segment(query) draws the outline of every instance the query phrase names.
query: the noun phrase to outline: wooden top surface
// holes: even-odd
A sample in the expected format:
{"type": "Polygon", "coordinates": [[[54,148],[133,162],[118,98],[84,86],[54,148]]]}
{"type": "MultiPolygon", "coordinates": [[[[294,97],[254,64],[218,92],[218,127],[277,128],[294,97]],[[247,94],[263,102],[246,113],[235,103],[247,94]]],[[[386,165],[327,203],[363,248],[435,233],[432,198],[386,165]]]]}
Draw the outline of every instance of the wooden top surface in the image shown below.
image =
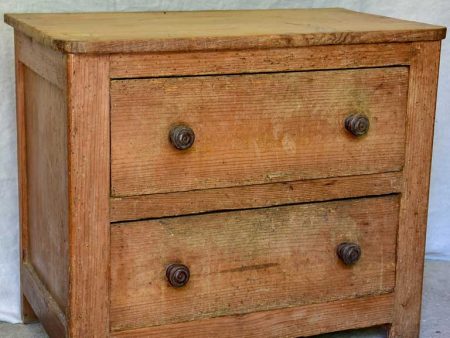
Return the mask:
{"type": "Polygon", "coordinates": [[[322,9],[253,10],[237,11],[156,12],[136,12],[33,14],[5,14],[5,22],[41,43],[61,51],[71,53],[110,53],[234,49],[290,47],[333,44],[375,43],[438,40],[445,37],[446,29],[442,27],[355,12],[338,8],[322,9]]]}

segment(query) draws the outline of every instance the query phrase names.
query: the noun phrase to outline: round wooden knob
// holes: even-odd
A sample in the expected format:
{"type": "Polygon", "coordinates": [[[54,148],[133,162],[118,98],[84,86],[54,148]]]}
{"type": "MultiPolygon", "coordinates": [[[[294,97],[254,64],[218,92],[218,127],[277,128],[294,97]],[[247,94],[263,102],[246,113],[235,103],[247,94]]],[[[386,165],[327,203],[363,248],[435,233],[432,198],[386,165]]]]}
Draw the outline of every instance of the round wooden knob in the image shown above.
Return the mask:
{"type": "Polygon", "coordinates": [[[369,120],[367,116],[363,114],[355,114],[348,116],[345,120],[345,128],[351,133],[355,136],[361,136],[367,133],[369,129],[370,124],[369,120]]]}
{"type": "Polygon", "coordinates": [[[185,286],[189,280],[190,274],[189,268],[186,266],[182,264],[172,264],[167,267],[166,272],[166,276],[170,285],[177,288],[180,287],[185,286]]]}
{"type": "Polygon", "coordinates": [[[338,245],[337,250],[337,254],[340,259],[347,265],[351,265],[357,262],[359,259],[361,255],[361,248],[358,244],[352,243],[342,243],[338,245]]]}
{"type": "Polygon", "coordinates": [[[189,148],[193,145],[195,138],[195,134],[193,130],[189,127],[185,125],[177,125],[171,129],[169,135],[170,141],[174,147],[180,150],[184,150],[189,148]]]}

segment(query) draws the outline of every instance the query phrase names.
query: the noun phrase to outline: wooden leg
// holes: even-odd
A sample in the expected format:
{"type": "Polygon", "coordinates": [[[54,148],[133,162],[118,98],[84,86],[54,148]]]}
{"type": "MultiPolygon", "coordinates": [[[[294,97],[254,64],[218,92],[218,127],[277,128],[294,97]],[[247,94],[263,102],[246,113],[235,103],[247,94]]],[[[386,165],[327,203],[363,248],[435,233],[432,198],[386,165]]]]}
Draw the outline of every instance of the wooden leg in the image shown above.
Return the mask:
{"type": "Polygon", "coordinates": [[[38,322],[38,319],[36,315],[28,301],[24,295],[22,295],[22,320],[24,324],[32,323],[34,322],[38,322]]]}
{"type": "Polygon", "coordinates": [[[430,171],[432,149],[434,118],[440,49],[440,41],[414,43],[417,53],[410,66],[410,83],[408,97],[407,120],[407,142],[403,172],[405,180],[401,203],[399,222],[397,254],[397,269],[394,311],[394,318],[389,336],[391,338],[419,338],[425,244],[430,171]]]}

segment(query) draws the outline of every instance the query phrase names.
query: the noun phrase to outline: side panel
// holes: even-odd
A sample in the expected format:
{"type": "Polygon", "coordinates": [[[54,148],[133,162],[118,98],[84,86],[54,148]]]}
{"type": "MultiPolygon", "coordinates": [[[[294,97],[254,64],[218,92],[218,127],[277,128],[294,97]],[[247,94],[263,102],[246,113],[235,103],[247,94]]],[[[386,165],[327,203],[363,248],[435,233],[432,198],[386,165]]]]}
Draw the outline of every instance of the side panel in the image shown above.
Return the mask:
{"type": "Polygon", "coordinates": [[[49,334],[56,337],[65,335],[67,326],[65,316],[68,305],[69,276],[68,267],[68,188],[67,129],[67,111],[65,91],[61,78],[55,75],[65,73],[65,57],[61,54],[47,49],[33,42],[22,35],[16,33],[16,70],[19,178],[20,189],[20,219],[21,231],[22,269],[23,317],[25,322],[35,320],[37,315],[49,334]],[[37,56],[31,59],[30,54],[37,56]]]}
{"type": "Polygon", "coordinates": [[[25,101],[27,152],[27,177],[28,187],[27,191],[28,209],[28,259],[49,291],[63,310],[67,308],[68,292],[68,208],[67,167],[66,102],[62,91],[26,67],[25,72],[25,101]]]}
{"type": "Polygon", "coordinates": [[[24,296],[24,318],[31,321],[37,316],[51,337],[105,337],[109,335],[108,303],[109,299],[109,78],[109,57],[66,56],[45,48],[20,34],[16,34],[17,82],[17,106],[20,185],[22,267],[22,285],[24,296]]]}

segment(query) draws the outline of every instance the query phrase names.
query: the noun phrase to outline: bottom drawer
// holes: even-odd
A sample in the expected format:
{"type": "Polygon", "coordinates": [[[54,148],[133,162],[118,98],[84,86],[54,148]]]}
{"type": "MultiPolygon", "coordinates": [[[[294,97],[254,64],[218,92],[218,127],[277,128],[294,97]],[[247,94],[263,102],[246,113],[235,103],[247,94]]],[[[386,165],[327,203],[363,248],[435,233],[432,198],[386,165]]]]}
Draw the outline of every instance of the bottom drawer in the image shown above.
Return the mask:
{"type": "MultiPolygon", "coordinates": [[[[114,331],[222,316],[323,302],[393,292],[395,281],[396,237],[398,222],[399,195],[391,195],[383,197],[376,197],[217,213],[114,224],[111,233],[111,327],[114,331]],[[184,287],[175,288],[168,283],[165,269],[172,263],[184,264],[190,269],[190,279],[184,287]],[[337,254],[337,247],[342,243],[355,243],[361,248],[360,259],[352,265],[346,265],[337,254]]],[[[342,255],[350,253],[342,250],[342,255]]]]}

